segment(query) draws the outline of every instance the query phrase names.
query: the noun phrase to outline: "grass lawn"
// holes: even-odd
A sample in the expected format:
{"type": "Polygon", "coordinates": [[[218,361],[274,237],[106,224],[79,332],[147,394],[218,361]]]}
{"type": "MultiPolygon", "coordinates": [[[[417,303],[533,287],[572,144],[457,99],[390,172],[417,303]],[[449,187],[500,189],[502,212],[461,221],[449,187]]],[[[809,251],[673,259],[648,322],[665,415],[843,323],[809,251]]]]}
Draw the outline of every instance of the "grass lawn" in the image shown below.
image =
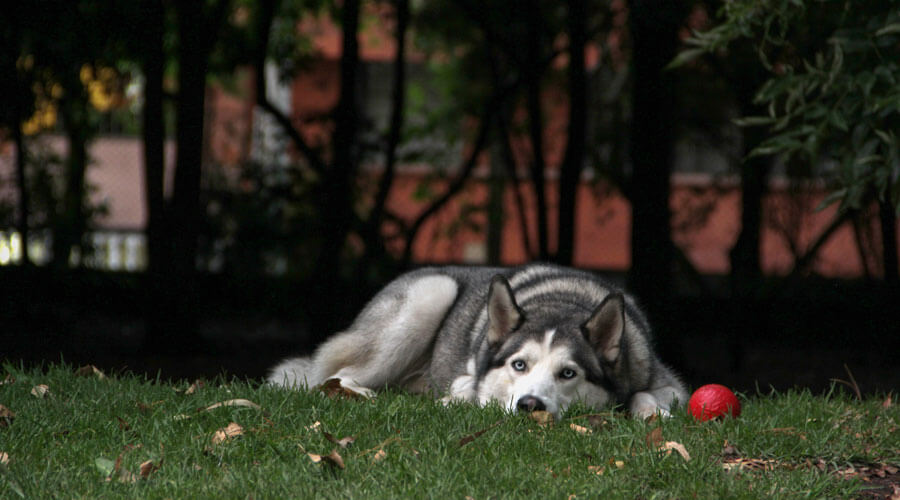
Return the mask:
{"type": "Polygon", "coordinates": [[[859,402],[839,388],[822,397],[805,392],[742,395],[743,413],[739,418],[698,423],[682,409],[668,420],[639,421],[617,412],[572,408],[559,421],[542,424],[527,416],[506,414],[499,409],[457,405],[445,407],[426,397],[388,392],[373,400],[350,399],[262,386],[255,382],[224,380],[171,384],[130,376],[108,376],[59,364],[38,372],[6,365],[0,373],[0,498],[439,498],[443,499],[530,498],[883,498],[900,497],[900,406],[884,395],[859,402]]]}

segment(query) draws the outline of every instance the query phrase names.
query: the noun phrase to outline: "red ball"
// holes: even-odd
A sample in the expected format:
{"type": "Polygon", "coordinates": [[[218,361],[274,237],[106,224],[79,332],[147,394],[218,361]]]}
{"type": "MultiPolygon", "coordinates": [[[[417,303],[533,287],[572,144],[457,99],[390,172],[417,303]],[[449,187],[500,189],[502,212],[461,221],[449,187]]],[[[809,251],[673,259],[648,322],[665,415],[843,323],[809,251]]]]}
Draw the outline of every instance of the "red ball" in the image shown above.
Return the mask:
{"type": "Polygon", "coordinates": [[[698,420],[703,421],[721,417],[729,413],[732,417],[738,417],[741,412],[741,406],[739,401],[733,392],[728,388],[722,385],[716,384],[708,384],[699,388],[694,392],[689,401],[689,411],[698,420]]]}

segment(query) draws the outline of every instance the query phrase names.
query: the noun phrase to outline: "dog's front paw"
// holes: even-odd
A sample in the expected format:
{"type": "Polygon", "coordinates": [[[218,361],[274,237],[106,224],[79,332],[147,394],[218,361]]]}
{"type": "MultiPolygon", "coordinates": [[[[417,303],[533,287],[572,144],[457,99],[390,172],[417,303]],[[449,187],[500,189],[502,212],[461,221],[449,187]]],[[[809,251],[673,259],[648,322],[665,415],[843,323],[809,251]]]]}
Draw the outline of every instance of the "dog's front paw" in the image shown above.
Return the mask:
{"type": "Polygon", "coordinates": [[[451,383],[447,394],[440,400],[445,406],[455,401],[470,402],[475,400],[475,384],[476,380],[475,371],[475,360],[474,357],[468,360],[465,373],[455,378],[451,383]]]}
{"type": "Polygon", "coordinates": [[[645,392],[638,392],[633,395],[629,405],[630,412],[636,417],[643,419],[649,418],[654,416],[665,417],[671,417],[670,411],[661,405],[657,398],[652,394],[645,392]]]}

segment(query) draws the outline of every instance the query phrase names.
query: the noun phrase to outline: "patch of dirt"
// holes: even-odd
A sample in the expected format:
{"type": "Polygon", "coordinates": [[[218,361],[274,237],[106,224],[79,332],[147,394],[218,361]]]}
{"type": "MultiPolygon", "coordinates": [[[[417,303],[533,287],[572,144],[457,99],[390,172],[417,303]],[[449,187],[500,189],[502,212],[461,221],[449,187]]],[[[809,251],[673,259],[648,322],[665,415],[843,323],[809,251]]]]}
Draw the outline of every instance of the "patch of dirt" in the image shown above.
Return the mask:
{"type": "Polygon", "coordinates": [[[761,458],[746,457],[742,455],[738,449],[726,442],[723,447],[720,462],[721,467],[726,470],[753,473],[771,471],[777,469],[795,470],[800,469],[817,470],[823,473],[832,474],[846,480],[859,479],[862,483],[862,487],[855,498],[863,500],[900,500],[900,466],[881,462],[877,463],[853,463],[844,467],[835,468],[821,458],[809,458],[800,463],[761,458]]]}
{"type": "Polygon", "coordinates": [[[848,479],[859,478],[864,484],[857,499],[900,500],[900,469],[895,465],[883,464],[876,464],[854,465],[850,467],[836,471],[837,474],[848,479]]]}

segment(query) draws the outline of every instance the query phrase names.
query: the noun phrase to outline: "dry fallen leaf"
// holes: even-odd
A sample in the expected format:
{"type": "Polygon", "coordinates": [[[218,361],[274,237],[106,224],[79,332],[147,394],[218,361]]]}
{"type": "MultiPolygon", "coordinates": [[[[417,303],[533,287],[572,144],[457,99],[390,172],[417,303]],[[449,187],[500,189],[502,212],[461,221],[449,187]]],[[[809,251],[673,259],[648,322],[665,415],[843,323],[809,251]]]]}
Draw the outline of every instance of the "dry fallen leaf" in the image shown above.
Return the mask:
{"type": "MultiPolygon", "coordinates": [[[[257,409],[262,409],[259,405],[251,401],[244,399],[233,399],[215,403],[205,408],[199,408],[197,412],[207,412],[222,407],[238,406],[243,407],[247,407],[257,409]]],[[[179,414],[172,417],[177,421],[190,419],[191,415],[179,414]]]]}
{"type": "Polygon", "coordinates": [[[379,449],[375,454],[372,459],[373,462],[377,462],[382,460],[386,457],[386,453],[383,449],[379,449]]]}
{"type": "Polygon", "coordinates": [[[0,451],[0,465],[7,465],[9,462],[9,455],[5,452],[0,451]]]}
{"type": "Polygon", "coordinates": [[[655,449],[659,448],[663,445],[664,441],[661,427],[654,427],[645,437],[645,441],[648,447],[655,449]]]}
{"type": "Polygon", "coordinates": [[[164,403],[164,400],[159,400],[149,403],[149,404],[138,401],[135,402],[135,405],[141,413],[145,413],[151,410],[156,406],[164,403]]]}
{"type": "Polygon", "coordinates": [[[778,465],[783,465],[775,460],[769,459],[735,458],[728,458],[723,461],[722,465],[723,469],[728,470],[770,471],[774,470],[778,465]]]}
{"type": "Polygon", "coordinates": [[[48,386],[44,384],[40,384],[35,386],[31,389],[31,394],[36,397],[41,398],[46,397],[50,395],[50,390],[48,386]]]}
{"type": "Polygon", "coordinates": [[[571,466],[567,466],[558,473],[551,468],[546,466],[546,470],[550,473],[552,477],[557,478],[560,476],[567,477],[571,476],[571,466]]]}
{"type": "Polygon", "coordinates": [[[0,404],[0,428],[7,427],[12,424],[16,414],[4,406],[0,404]]]}
{"type": "Polygon", "coordinates": [[[218,429],[213,436],[211,441],[213,445],[219,444],[229,439],[242,435],[244,432],[243,428],[238,423],[233,422],[224,428],[218,429]]]}
{"type": "Polygon", "coordinates": [[[460,447],[464,446],[469,443],[473,441],[482,435],[486,432],[496,427],[502,423],[506,419],[502,419],[497,421],[488,427],[472,434],[464,437],[460,439],[459,444],[460,447]]]}
{"type": "Polygon", "coordinates": [[[335,438],[334,436],[327,432],[323,432],[323,436],[329,441],[340,446],[341,448],[345,448],[354,442],[355,438],[351,436],[346,437],[339,439],[335,438]]]}
{"type": "Polygon", "coordinates": [[[529,413],[528,417],[536,422],[541,426],[546,426],[552,424],[554,420],[553,415],[546,411],[538,410],[529,413]]]}
{"type": "Polygon", "coordinates": [[[317,387],[319,390],[329,397],[341,397],[353,399],[362,399],[366,396],[343,386],[340,379],[336,378],[332,378],[327,380],[317,387]]]}
{"type": "Polygon", "coordinates": [[[894,484],[893,483],[892,488],[893,492],[889,498],[889,500],[900,500],[900,485],[894,484]]]}
{"type": "Polygon", "coordinates": [[[333,449],[329,455],[320,455],[312,453],[308,453],[309,458],[315,463],[328,463],[326,464],[342,469],[346,468],[342,458],[336,449],[333,449]]]}
{"type": "Polygon", "coordinates": [[[587,416],[588,422],[591,427],[596,429],[597,428],[601,428],[605,427],[609,425],[609,421],[605,417],[605,415],[599,414],[592,414],[587,416]]]}
{"type": "Polygon", "coordinates": [[[99,379],[105,379],[105,374],[94,365],[86,365],[79,368],[74,372],[75,376],[85,377],[90,376],[95,376],[99,379]]]}
{"type": "MultiPolygon", "coordinates": [[[[135,483],[138,479],[137,475],[125,469],[120,469],[118,472],[118,481],[125,484],[135,483]]],[[[107,481],[111,481],[111,478],[107,478],[107,481]]]]}
{"type": "Polygon", "coordinates": [[[581,426],[573,423],[570,423],[570,428],[576,432],[584,435],[593,433],[592,432],[592,430],[586,427],[581,426]]]}
{"type": "Polygon", "coordinates": [[[257,409],[262,409],[259,405],[249,400],[245,399],[232,399],[212,404],[206,408],[202,411],[210,411],[222,407],[230,407],[234,406],[243,407],[247,407],[257,409]]]}
{"type": "MultiPolygon", "coordinates": [[[[123,453],[118,456],[114,464],[113,470],[109,474],[106,479],[107,482],[112,481],[114,474],[119,482],[127,484],[137,482],[138,476],[127,470],[122,467],[122,462],[124,451],[123,453]]],[[[128,447],[124,450],[128,451],[128,447]]]]}
{"type": "Polygon", "coordinates": [[[735,446],[731,445],[726,439],[723,445],[722,454],[725,456],[735,456],[739,454],[735,446]]]}
{"type": "Polygon", "coordinates": [[[161,462],[155,464],[152,460],[148,460],[140,464],[139,469],[140,477],[146,479],[154,472],[161,467],[161,462]]]}
{"type": "Polygon", "coordinates": [[[665,450],[669,454],[673,450],[680,454],[685,461],[690,461],[691,457],[685,447],[680,443],[672,441],[666,441],[660,448],[660,450],[665,450]]]}
{"type": "Polygon", "coordinates": [[[197,378],[184,392],[185,395],[191,395],[193,394],[205,386],[205,382],[197,378]]]}

